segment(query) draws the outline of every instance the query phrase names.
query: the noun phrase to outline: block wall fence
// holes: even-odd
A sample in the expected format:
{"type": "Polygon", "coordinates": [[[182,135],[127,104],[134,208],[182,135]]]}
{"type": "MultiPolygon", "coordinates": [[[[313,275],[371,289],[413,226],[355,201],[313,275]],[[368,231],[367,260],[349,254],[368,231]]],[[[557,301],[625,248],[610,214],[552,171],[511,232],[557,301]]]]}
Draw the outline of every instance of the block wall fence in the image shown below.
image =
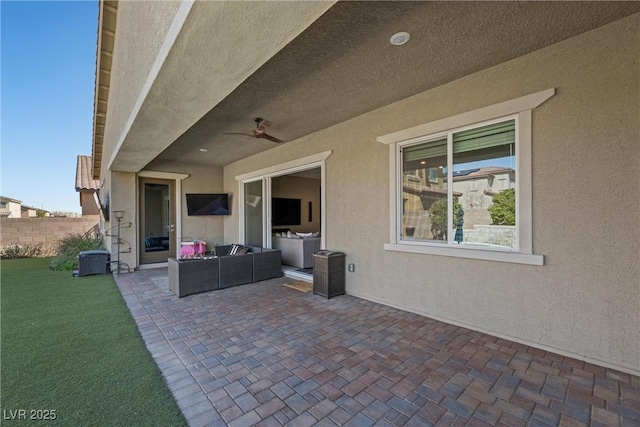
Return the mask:
{"type": "Polygon", "coordinates": [[[85,216],[81,218],[4,218],[0,220],[0,246],[5,246],[13,244],[38,244],[53,245],[61,238],[70,233],[84,233],[90,230],[98,224],[100,220],[100,216],[85,216]]]}

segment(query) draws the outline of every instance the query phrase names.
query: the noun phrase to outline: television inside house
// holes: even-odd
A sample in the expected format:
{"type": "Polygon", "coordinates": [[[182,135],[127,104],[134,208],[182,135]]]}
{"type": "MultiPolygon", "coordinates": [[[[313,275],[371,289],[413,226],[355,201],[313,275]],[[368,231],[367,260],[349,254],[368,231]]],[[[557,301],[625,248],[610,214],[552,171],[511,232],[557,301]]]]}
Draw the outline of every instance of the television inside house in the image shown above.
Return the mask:
{"type": "Polygon", "coordinates": [[[225,193],[217,193],[215,194],[186,194],[187,211],[189,216],[201,216],[230,215],[229,202],[229,195],[225,193]]]}
{"type": "Polygon", "coordinates": [[[272,225],[275,226],[301,225],[301,199],[277,198],[272,198],[272,225]]]}

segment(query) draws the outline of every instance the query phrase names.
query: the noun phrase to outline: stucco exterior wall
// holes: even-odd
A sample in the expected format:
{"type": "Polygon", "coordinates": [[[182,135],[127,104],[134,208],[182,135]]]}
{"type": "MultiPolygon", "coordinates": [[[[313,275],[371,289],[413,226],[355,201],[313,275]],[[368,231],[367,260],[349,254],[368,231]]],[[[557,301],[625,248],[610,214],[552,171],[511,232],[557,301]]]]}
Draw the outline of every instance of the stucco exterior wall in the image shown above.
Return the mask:
{"type": "Polygon", "coordinates": [[[3,217],[5,213],[7,218],[21,218],[21,203],[17,202],[9,201],[4,201],[4,206],[2,207],[3,217]]]}
{"type": "MultiPolygon", "coordinates": [[[[138,254],[137,241],[137,217],[137,198],[136,177],[134,173],[116,172],[110,173],[110,221],[105,224],[107,235],[106,245],[111,254],[112,261],[116,260],[118,251],[116,235],[117,233],[117,222],[114,216],[113,210],[124,211],[124,216],[121,223],[120,238],[125,242],[120,245],[120,262],[126,264],[132,271],[137,265],[138,254]],[[123,252],[129,249],[130,247],[130,252],[123,252]],[[126,225],[131,223],[131,227],[126,225]]],[[[126,267],[122,267],[121,271],[126,271],[126,267]]],[[[116,271],[115,264],[111,270],[116,271]]]]}
{"type": "Polygon", "coordinates": [[[80,192],[80,203],[82,207],[82,215],[99,215],[100,213],[99,208],[96,203],[94,198],[93,191],[86,191],[84,190],[80,192]]]}
{"type": "Polygon", "coordinates": [[[166,35],[180,6],[181,1],[175,0],[167,1],[124,1],[118,3],[118,22],[116,32],[116,44],[114,49],[108,108],[102,159],[102,170],[106,171],[108,162],[125,128],[166,35]],[[135,39],[135,43],[120,42],[135,39]]]}
{"type": "MultiPolygon", "coordinates": [[[[640,288],[639,284],[640,220],[639,76],[640,14],[612,24],[420,94],[228,166],[224,170],[225,191],[238,192],[237,175],[328,150],[334,151],[326,161],[327,248],[346,252],[348,263],[356,263],[356,272],[347,274],[346,291],[352,294],[467,327],[638,374],[640,370],[640,288]],[[389,149],[375,137],[543,90],[556,87],[556,95],[533,112],[533,252],[545,256],[544,267],[385,251],[382,246],[389,240],[389,149]]],[[[225,240],[234,241],[238,238],[239,218],[235,215],[225,220],[225,240]]]]}
{"type": "MultiPolygon", "coordinates": [[[[205,238],[208,250],[224,242],[224,222],[226,217],[212,217],[188,216],[185,198],[185,193],[210,193],[223,192],[222,177],[222,169],[208,166],[188,165],[174,163],[163,165],[159,169],[155,168],[153,172],[160,172],[189,175],[184,179],[180,180],[181,186],[180,199],[176,206],[180,209],[181,221],[181,232],[177,237],[178,244],[183,239],[205,238]]],[[[115,237],[117,224],[112,211],[121,210],[125,212],[121,229],[121,238],[128,243],[121,244],[121,250],[132,249],[127,253],[121,253],[120,260],[131,269],[137,268],[139,264],[138,217],[139,194],[137,173],[113,172],[106,175],[101,191],[105,194],[109,194],[110,208],[110,221],[102,224],[106,232],[105,244],[112,254],[112,259],[116,260],[116,241],[115,237]],[[131,226],[126,225],[131,222],[131,226]]]]}
{"type": "MultiPolygon", "coordinates": [[[[220,193],[224,192],[222,180],[222,168],[209,166],[173,163],[167,163],[153,169],[158,171],[190,175],[181,181],[180,210],[182,220],[181,224],[182,228],[181,236],[178,236],[178,241],[192,239],[204,239],[207,243],[207,251],[211,250],[215,245],[224,243],[224,216],[188,216],[185,194],[190,193],[220,193]]],[[[234,194],[230,194],[233,200],[234,194]]]]}

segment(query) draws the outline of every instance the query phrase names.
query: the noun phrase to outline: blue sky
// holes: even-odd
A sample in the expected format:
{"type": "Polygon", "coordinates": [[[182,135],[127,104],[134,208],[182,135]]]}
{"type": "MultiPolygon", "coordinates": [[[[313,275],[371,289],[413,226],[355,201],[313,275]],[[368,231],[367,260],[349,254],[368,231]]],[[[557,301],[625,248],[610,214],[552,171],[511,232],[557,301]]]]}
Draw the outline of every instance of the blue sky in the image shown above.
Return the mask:
{"type": "Polygon", "coordinates": [[[1,144],[0,148],[1,168],[0,195],[20,200],[25,204],[51,211],[63,211],[80,212],[79,197],[75,189],[75,175],[77,154],[91,155],[98,1],[47,1],[39,2],[2,0],[0,4],[1,22],[1,144]]]}

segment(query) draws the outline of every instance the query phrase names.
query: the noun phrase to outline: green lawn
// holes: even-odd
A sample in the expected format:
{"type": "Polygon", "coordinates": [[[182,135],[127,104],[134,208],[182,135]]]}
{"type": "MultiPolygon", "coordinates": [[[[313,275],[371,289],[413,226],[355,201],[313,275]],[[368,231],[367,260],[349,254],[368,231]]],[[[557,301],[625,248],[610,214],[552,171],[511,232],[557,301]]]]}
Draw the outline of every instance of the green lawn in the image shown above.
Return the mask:
{"type": "Polygon", "coordinates": [[[0,421],[2,425],[135,426],[180,426],[186,423],[141,337],[111,275],[102,275],[73,278],[70,272],[55,272],[48,269],[49,259],[1,260],[0,324],[1,328],[1,406],[0,421]],[[52,413],[46,411],[55,411],[55,420],[47,422],[29,420],[31,416],[43,418],[52,413]],[[27,421],[14,420],[23,415],[17,410],[26,410],[27,421]]]}

